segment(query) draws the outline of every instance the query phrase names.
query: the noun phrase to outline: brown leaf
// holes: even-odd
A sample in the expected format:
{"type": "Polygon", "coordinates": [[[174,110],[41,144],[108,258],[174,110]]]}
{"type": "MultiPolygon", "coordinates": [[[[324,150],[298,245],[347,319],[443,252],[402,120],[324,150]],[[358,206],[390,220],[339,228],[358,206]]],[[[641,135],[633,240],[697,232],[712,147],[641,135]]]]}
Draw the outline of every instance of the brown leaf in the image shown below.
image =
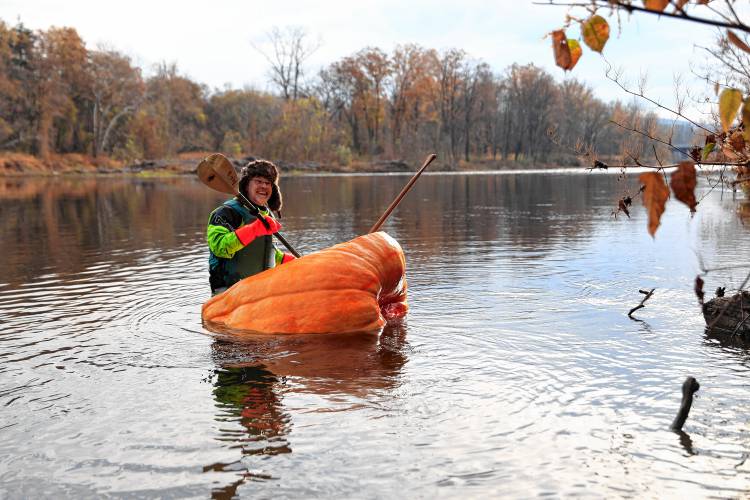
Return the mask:
{"type": "Polygon", "coordinates": [[[677,11],[681,11],[683,7],[687,4],[689,0],[677,0],[676,5],[676,9],[677,11]]]}
{"type": "Polygon", "coordinates": [[[686,161],[680,163],[676,171],[672,173],[670,180],[672,191],[677,199],[687,205],[690,209],[691,213],[694,213],[697,202],[695,197],[696,177],[696,172],[693,162],[686,161]]]}
{"type": "Polygon", "coordinates": [[[649,10],[661,12],[665,10],[665,9],[669,4],[669,0],[643,0],[644,7],[649,10]]]}
{"type": "Polygon", "coordinates": [[[745,52],[750,53],[750,47],[741,39],[730,30],[727,30],[727,37],[730,42],[745,52]]]}
{"type": "Polygon", "coordinates": [[[619,200],[618,206],[619,210],[620,210],[625,213],[628,218],[630,218],[630,216],[629,211],[627,207],[629,204],[626,200],[625,198],[619,200]]]}
{"type": "Polygon", "coordinates": [[[696,276],[694,286],[694,290],[697,297],[699,301],[699,304],[703,305],[704,299],[705,294],[703,290],[704,282],[700,276],[696,276]]]}
{"type": "Polygon", "coordinates": [[[739,130],[735,130],[727,137],[725,142],[721,143],[721,150],[727,159],[734,161],[740,159],[743,155],[745,143],[742,132],[739,130]]]}
{"type": "Polygon", "coordinates": [[[669,190],[661,174],[653,172],[640,174],[639,179],[643,186],[643,196],[642,201],[648,212],[648,230],[653,238],[656,231],[660,224],[660,219],[665,209],[666,202],[669,196],[669,190]]]}
{"type": "Polygon", "coordinates": [[[557,30],[552,33],[553,50],[556,64],[566,71],[572,68],[572,57],[565,33],[563,30],[557,30]]]}
{"type": "Polygon", "coordinates": [[[743,153],[745,146],[745,141],[742,132],[737,130],[731,134],[728,141],[729,143],[736,153],[743,153]]]}

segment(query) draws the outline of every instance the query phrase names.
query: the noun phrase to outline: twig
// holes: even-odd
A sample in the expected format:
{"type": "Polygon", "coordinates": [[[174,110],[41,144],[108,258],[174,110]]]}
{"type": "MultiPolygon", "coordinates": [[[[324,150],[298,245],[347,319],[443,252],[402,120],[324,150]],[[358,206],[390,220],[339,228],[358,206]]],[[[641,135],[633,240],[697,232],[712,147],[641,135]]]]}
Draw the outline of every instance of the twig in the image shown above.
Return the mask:
{"type": "Polygon", "coordinates": [[[719,27],[732,28],[750,33],[750,27],[741,23],[726,22],[700,17],[693,16],[682,13],[680,14],[665,12],[661,12],[614,0],[609,0],[605,3],[600,4],[595,1],[590,3],[571,2],[565,3],[556,3],[551,0],[547,2],[533,2],[533,4],[538,5],[565,6],[570,7],[591,7],[592,3],[596,8],[608,8],[612,11],[622,9],[631,12],[639,12],[652,14],[665,17],[672,18],[719,27]]]}
{"type": "MultiPolygon", "coordinates": [[[[615,168],[621,169],[634,168],[652,168],[650,169],[660,170],[679,167],[680,163],[669,164],[660,166],[652,165],[646,165],[639,162],[633,165],[610,165],[597,160],[594,165],[590,167],[585,168],[589,170],[615,168]]],[[[748,161],[734,163],[720,162],[703,162],[700,161],[694,162],[698,167],[703,166],[748,166],[748,161]]],[[[736,181],[737,184],[746,180],[750,180],[750,176],[736,181]]]]}
{"type": "Polygon", "coordinates": [[[653,287],[650,291],[642,290],[644,289],[639,289],[639,293],[643,294],[646,296],[641,300],[640,304],[633,308],[628,312],[628,317],[634,319],[632,316],[633,313],[638,310],[645,307],[645,303],[653,294],[655,290],[653,287]]]}
{"type": "Polygon", "coordinates": [[[608,66],[605,72],[605,77],[611,80],[625,92],[634,96],[639,97],[666,111],[667,111],[687,121],[696,127],[703,130],[711,135],[714,132],[694,121],[680,112],[663,105],[655,100],[645,96],[643,92],[636,92],[628,88],[620,82],[620,74],[616,71],[615,76],[611,76],[611,73],[614,69],[610,63],[605,59],[607,66],[608,66]]]}

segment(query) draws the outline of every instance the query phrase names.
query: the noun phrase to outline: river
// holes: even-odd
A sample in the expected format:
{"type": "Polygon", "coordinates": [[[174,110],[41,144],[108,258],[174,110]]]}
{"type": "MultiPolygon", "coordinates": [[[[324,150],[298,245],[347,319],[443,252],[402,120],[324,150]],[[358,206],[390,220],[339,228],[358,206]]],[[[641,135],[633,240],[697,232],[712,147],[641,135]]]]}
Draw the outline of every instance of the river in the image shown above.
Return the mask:
{"type": "MultiPolygon", "coordinates": [[[[750,204],[701,180],[698,187],[699,207],[695,217],[680,202],[670,201],[655,239],[648,235],[644,211],[637,197],[630,217],[611,215],[621,195],[638,191],[635,177],[577,172],[426,174],[383,227],[406,251],[410,309],[406,321],[375,335],[256,337],[238,341],[217,336],[201,327],[200,306],[209,297],[205,227],[209,213],[223,198],[191,178],[3,178],[0,186],[0,497],[310,498],[523,497],[737,497],[749,489],[750,404],[748,351],[709,337],[692,287],[701,259],[709,268],[747,262],[750,204]],[[690,374],[702,384],[682,435],[667,430],[679,407],[681,383],[690,374]],[[652,287],[656,292],[632,320],[626,315],[652,287]]],[[[303,255],[365,233],[408,180],[404,175],[285,177],[284,235],[303,255]]],[[[748,270],[732,268],[705,275],[709,296],[717,286],[738,287],[748,270]]]]}

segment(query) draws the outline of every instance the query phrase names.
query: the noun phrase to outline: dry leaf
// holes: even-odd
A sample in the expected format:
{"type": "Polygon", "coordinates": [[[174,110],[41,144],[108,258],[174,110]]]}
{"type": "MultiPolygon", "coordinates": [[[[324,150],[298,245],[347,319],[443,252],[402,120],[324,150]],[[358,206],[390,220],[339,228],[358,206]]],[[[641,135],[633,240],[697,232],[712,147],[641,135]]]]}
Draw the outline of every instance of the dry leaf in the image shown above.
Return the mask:
{"type": "Polygon", "coordinates": [[[591,49],[601,53],[609,37],[610,29],[606,20],[602,17],[598,15],[594,15],[581,24],[581,31],[584,43],[591,49]]]}
{"type": "Polygon", "coordinates": [[[630,198],[629,197],[627,198],[623,198],[619,200],[618,205],[618,209],[626,214],[627,217],[630,218],[630,214],[628,208],[630,198]]]}
{"type": "Polygon", "coordinates": [[[719,98],[719,113],[723,130],[727,132],[735,118],[740,106],[742,102],[742,94],[738,89],[730,88],[725,88],[722,92],[719,98]]]}
{"type": "Polygon", "coordinates": [[[691,213],[694,213],[697,202],[695,197],[696,177],[696,171],[693,162],[686,161],[680,163],[676,171],[671,174],[670,183],[672,191],[677,199],[687,205],[690,209],[691,213]]]}
{"type": "Polygon", "coordinates": [[[653,172],[650,172],[639,175],[639,180],[643,186],[643,196],[642,201],[648,212],[648,230],[653,238],[656,231],[660,224],[660,219],[665,209],[666,202],[669,196],[669,190],[661,174],[653,172]]]}
{"type": "Polygon", "coordinates": [[[553,50],[556,64],[560,67],[567,71],[572,68],[572,58],[567,38],[563,30],[557,30],[552,33],[553,50]]]}
{"type": "Polygon", "coordinates": [[[729,144],[735,153],[740,154],[744,151],[745,147],[745,142],[742,131],[736,130],[730,136],[728,140],[729,144]]]}
{"type": "Polygon", "coordinates": [[[699,301],[699,304],[703,305],[704,299],[705,294],[703,288],[704,284],[704,280],[700,276],[696,276],[694,286],[694,290],[697,297],[699,301]]]}
{"type": "Polygon", "coordinates": [[[750,47],[742,40],[730,30],[727,30],[727,36],[730,42],[745,52],[750,53],[750,47]]]}
{"type": "Polygon", "coordinates": [[[665,10],[665,9],[669,4],[669,0],[643,0],[644,7],[649,10],[661,12],[665,10]]]}

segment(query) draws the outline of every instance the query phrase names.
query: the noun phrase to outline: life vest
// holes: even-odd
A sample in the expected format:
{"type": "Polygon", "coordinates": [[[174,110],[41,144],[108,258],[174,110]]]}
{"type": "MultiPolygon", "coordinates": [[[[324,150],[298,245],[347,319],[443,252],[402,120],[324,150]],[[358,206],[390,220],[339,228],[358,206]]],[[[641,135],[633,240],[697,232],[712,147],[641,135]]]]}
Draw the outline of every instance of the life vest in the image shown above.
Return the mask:
{"type": "MultiPolygon", "coordinates": [[[[275,251],[271,235],[254,238],[248,245],[236,252],[231,259],[226,259],[215,256],[211,251],[209,259],[210,270],[216,270],[223,279],[224,287],[230,287],[242,279],[276,266],[275,251]]],[[[222,204],[241,214],[244,225],[254,222],[258,219],[251,214],[249,210],[236,199],[231,199],[222,204]]]]}

